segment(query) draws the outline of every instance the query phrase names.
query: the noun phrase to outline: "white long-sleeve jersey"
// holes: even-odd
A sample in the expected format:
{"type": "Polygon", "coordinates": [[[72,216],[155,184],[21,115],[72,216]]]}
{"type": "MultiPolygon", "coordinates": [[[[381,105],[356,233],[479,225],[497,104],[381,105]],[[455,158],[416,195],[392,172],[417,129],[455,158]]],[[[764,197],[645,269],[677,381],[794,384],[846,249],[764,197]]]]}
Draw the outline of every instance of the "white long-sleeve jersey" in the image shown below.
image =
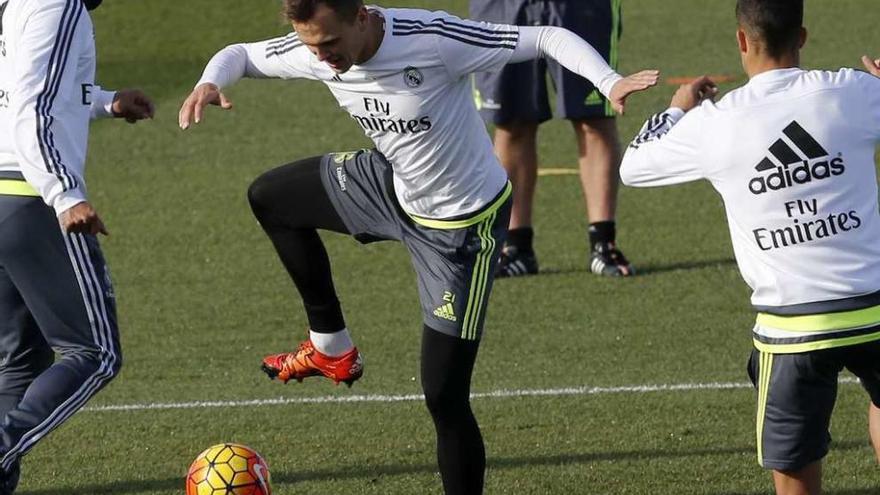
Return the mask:
{"type": "Polygon", "coordinates": [[[90,118],[109,116],[115,93],[106,91],[95,85],[95,48],[92,21],[81,0],[0,0],[0,130],[0,172],[20,172],[27,181],[58,214],[86,199],[84,172],[90,118]]]}
{"type": "Polygon", "coordinates": [[[368,61],[339,75],[317,59],[295,34],[260,42],[231,45],[213,56],[198,84],[212,83],[222,88],[233,84],[243,77],[302,78],[322,81],[389,161],[393,169],[395,190],[400,204],[411,215],[432,219],[441,219],[465,215],[481,208],[497,196],[506,183],[506,175],[494,154],[491,142],[475,107],[469,76],[472,72],[493,70],[510,62],[548,56],[593,82],[606,96],[620,78],[593,48],[574,34],[560,28],[524,28],[464,20],[446,13],[412,9],[388,9],[369,7],[384,17],[385,33],[377,53],[368,61]]]}
{"type": "Polygon", "coordinates": [[[753,289],[752,304],[760,312],[755,330],[756,343],[765,349],[792,352],[856,343],[880,337],[880,220],[875,152],[880,136],[880,79],[863,72],[847,69],[834,72],[785,69],[762,73],[715,104],[709,100],[685,115],[680,109],[670,109],[651,118],[627,150],[621,169],[622,182],[634,186],[661,186],[703,179],[710,181],[724,201],[734,252],[744,280],[753,289]]]}

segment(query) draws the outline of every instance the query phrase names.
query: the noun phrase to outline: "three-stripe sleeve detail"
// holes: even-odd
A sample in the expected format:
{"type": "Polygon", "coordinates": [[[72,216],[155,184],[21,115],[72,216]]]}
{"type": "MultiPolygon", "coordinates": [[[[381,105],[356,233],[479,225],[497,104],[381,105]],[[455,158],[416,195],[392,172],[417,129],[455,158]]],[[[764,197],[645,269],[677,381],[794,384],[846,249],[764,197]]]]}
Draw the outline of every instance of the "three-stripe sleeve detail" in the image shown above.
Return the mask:
{"type": "Polygon", "coordinates": [[[266,57],[277,56],[287,53],[303,45],[302,41],[300,41],[296,33],[291,33],[283,37],[278,38],[269,42],[266,48],[266,57]]]}
{"type": "Polygon", "coordinates": [[[670,115],[665,112],[654,115],[646,122],[641,131],[629,146],[636,149],[641,145],[647,142],[658,139],[670,131],[672,126],[670,122],[670,115]]]}
{"type": "Polygon", "coordinates": [[[52,129],[54,118],[51,113],[64,73],[64,69],[69,57],[75,31],[83,9],[83,3],[79,0],[68,0],[64,7],[52,51],[50,55],[44,87],[38,97],[35,110],[36,114],[36,133],[40,150],[47,172],[54,174],[60,180],[64,192],[75,188],[79,185],[76,177],[70,174],[63,162],[59,151],[55,144],[55,139],[52,129]]]}
{"type": "Polygon", "coordinates": [[[441,18],[437,18],[427,22],[417,20],[399,19],[394,19],[393,26],[393,36],[408,36],[426,34],[432,34],[441,36],[468,44],[486,48],[516,49],[519,37],[518,31],[514,30],[507,31],[490,29],[468,24],[461,22],[456,22],[441,18]]]}

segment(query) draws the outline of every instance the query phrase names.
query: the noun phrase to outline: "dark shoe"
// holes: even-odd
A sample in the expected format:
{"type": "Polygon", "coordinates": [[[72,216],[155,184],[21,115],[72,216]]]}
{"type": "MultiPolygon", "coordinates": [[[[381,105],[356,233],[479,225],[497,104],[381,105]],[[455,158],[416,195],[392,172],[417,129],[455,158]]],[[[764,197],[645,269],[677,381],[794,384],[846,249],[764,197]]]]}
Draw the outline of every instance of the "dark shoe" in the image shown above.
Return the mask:
{"type": "Polygon", "coordinates": [[[12,466],[9,471],[0,474],[0,495],[12,495],[16,489],[19,481],[20,473],[20,465],[18,460],[12,466]]]}
{"type": "Polygon", "coordinates": [[[623,277],[635,275],[634,269],[621,251],[616,247],[614,243],[598,243],[593,246],[591,254],[590,268],[593,273],[603,276],[618,277],[623,277]]]}
{"type": "Polygon", "coordinates": [[[522,252],[514,246],[505,246],[502,251],[495,273],[496,278],[514,277],[537,274],[539,270],[537,259],[534,252],[522,252]]]}

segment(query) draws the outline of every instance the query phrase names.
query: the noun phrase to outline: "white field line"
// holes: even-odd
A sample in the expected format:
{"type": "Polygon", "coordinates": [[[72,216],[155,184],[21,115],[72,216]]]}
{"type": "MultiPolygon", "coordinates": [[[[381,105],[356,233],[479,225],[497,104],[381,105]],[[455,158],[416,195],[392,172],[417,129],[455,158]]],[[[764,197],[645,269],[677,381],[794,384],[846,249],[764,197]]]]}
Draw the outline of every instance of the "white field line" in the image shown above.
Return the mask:
{"type": "MultiPolygon", "coordinates": [[[[343,403],[387,403],[423,401],[423,394],[410,394],[408,395],[360,395],[284,398],[229,401],[202,401],[167,403],[129,404],[96,406],[84,408],[85,412],[120,412],[154,410],[197,409],[247,407],[257,407],[283,405],[343,403]]],[[[749,382],[711,382],[709,383],[693,383],[619,386],[615,387],[590,387],[586,386],[548,389],[499,390],[488,392],[471,394],[471,399],[495,399],[529,397],[587,396],[609,394],[639,394],[661,392],[745,389],[753,387],[749,382]]],[[[859,382],[855,378],[843,377],[839,383],[851,384],[859,382]]]]}

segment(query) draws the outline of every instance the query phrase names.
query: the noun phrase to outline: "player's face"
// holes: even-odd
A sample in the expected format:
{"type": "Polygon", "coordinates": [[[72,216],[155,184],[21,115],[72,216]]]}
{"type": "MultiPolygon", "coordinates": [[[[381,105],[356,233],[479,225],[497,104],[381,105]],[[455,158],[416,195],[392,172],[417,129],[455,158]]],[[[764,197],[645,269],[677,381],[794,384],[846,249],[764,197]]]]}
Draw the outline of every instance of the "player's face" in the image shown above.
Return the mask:
{"type": "Polygon", "coordinates": [[[368,13],[363,7],[353,22],[340,19],[337,13],[323,3],[319,3],[313,16],[308,22],[292,22],[299,38],[312,52],[319,60],[326,63],[337,73],[343,73],[347,71],[356,63],[360,62],[359,57],[368,41],[368,13]]]}

